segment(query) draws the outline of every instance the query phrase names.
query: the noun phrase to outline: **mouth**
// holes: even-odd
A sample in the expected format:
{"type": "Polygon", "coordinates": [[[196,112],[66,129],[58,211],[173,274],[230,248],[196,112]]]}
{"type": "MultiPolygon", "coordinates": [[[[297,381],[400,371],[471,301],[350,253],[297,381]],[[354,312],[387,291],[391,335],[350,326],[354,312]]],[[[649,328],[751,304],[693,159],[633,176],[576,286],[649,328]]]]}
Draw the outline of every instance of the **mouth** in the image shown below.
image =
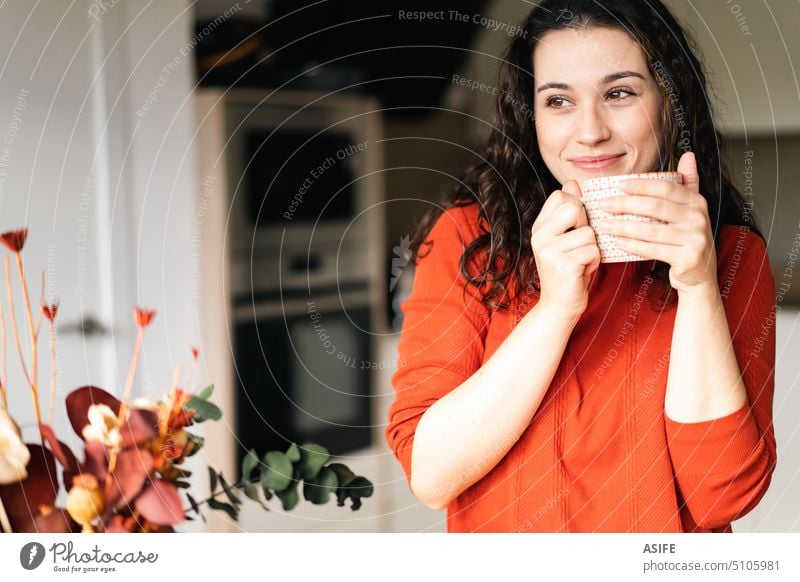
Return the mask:
{"type": "Polygon", "coordinates": [[[610,167],[617,163],[625,154],[616,154],[618,155],[596,156],[592,156],[573,158],[569,160],[574,166],[584,171],[600,171],[610,167]]]}

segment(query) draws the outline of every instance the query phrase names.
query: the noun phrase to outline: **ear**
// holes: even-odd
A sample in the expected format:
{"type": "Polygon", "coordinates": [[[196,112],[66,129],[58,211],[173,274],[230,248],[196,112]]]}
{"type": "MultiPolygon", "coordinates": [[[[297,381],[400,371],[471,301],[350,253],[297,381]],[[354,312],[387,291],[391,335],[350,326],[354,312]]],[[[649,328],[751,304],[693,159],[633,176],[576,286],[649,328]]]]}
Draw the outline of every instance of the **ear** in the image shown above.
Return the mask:
{"type": "Polygon", "coordinates": [[[692,191],[699,194],[700,182],[699,174],[697,170],[696,155],[692,152],[685,152],[680,158],[677,170],[682,176],[684,185],[692,191]]]}

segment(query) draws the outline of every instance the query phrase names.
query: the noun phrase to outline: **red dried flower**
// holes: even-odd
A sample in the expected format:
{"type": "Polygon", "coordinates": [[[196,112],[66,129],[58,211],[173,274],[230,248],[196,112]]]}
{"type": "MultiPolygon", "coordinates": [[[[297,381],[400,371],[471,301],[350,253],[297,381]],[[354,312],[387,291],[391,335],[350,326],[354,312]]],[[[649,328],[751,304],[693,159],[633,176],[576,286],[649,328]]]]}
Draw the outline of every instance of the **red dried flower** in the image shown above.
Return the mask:
{"type": "Polygon", "coordinates": [[[27,237],[28,231],[27,227],[22,229],[6,232],[0,235],[0,239],[5,246],[14,253],[20,252],[23,248],[27,237]]]}
{"type": "Polygon", "coordinates": [[[198,358],[199,352],[197,348],[193,347],[192,346],[191,351],[192,355],[195,360],[198,358]]]}
{"type": "Polygon", "coordinates": [[[138,326],[142,328],[146,328],[150,323],[156,314],[156,310],[144,310],[138,307],[135,307],[134,312],[135,318],[138,326]]]}
{"type": "Polygon", "coordinates": [[[42,305],[42,310],[43,314],[48,320],[53,321],[56,316],[58,308],[58,302],[50,305],[42,305]]]}

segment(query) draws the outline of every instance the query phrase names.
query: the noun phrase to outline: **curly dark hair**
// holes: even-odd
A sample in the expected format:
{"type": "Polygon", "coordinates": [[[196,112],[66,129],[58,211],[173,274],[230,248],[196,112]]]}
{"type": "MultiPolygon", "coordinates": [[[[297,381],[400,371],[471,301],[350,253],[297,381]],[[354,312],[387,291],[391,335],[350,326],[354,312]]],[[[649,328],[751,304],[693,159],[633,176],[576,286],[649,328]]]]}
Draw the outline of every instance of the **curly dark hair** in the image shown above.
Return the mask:
{"type": "MultiPolygon", "coordinates": [[[[655,0],[545,0],[532,10],[525,19],[521,32],[511,40],[505,52],[500,70],[495,122],[482,153],[482,161],[467,168],[459,182],[442,196],[420,219],[411,238],[411,259],[416,265],[420,249],[438,218],[448,208],[478,203],[480,207],[479,236],[467,246],[460,260],[460,270],[467,283],[479,288],[487,286],[482,302],[492,308],[507,308],[515,290],[521,293],[524,283],[541,293],[530,238],[530,229],[550,193],[561,188],[540,156],[533,115],[533,52],[538,41],[549,31],[573,28],[609,27],[623,30],[642,48],[650,71],[662,91],[661,140],[658,165],[651,171],[676,171],[679,158],[686,151],[693,151],[697,159],[701,191],[706,200],[716,243],[723,223],[750,228],[763,239],[744,197],[731,182],[728,168],[722,157],[726,142],[715,127],[704,70],[697,56],[696,47],[663,3],[655,0]],[[467,268],[472,264],[482,265],[476,270],[467,268]]],[[[669,264],[653,260],[636,263],[639,281],[649,276],[654,280],[649,297],[653,309],[662,310],[675,304],[677,296],[669,282],[669,264]]]]}

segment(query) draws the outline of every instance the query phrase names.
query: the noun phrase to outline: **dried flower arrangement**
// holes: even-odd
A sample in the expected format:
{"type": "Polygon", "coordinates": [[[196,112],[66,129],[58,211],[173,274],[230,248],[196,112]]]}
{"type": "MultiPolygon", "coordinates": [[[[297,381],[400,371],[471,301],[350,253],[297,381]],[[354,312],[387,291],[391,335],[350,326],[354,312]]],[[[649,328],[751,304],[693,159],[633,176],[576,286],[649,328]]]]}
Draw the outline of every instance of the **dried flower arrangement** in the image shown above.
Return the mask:
{"type": "Polygon", "coordinates": [[[83,460],[79,459],[63,441],[59,440],[51,426],[55,407],[56,363],[55,322],[59,304],[41,304],[41,316],[50,322],[51,381],[47,424],[41,419],[37,345],[39,325],[35,326],[21,254],[27,237],[27,228],[3,233],[0,240],[15,257],[23,295],[30,338],[30,370],[26,365],[15,316],[9,255],[5,256],[5,275],[8,299],[8,314],[23,373],[31,393],[41,443],[24,443],[19,428],[8,409],[6,366],[6,326],[1,302],[0,313],[0,532],[174,532],[173,527],[197,516],[205,520],[202,512],[204,505],[237,519],[243,503],[241,493],[269,511],[265,502],[276,496],[287,512],[299,503],[298,487],[302,480],[304,498],[314,504],[325,504],[334,494],[340,507],[350,498],[352,510],[360,509],[361,499],[372,495],[373,485],[368,479],[354,474],[345,464],[327,462],[331,459],[326,448],[313,443],[291,444],[287,451],[271,451],[260,457],[253,449],[243,459],[239,481],[229,484],[219,472],[209,466],[210,496],[200,502],[190,493],[189,472],[181,465],[204,446],[203,439],[186,429],[192,425],[221,418],[222,412],[211,400],[213,385],[194,393],[189,389],[199,352],[192,350],[192,365],[186,381],[181,385],[181,367],[177,367],[169,394],[158,402],[130,398],[145,332],[156,311],[133,309],[138,332],[121,400],[99,387],[85,386],[68,393],[65,402],[69,422],[83,442],[83,460]],[[55,502],[62,487],[66,494],[66,507],[58,507],[55,502]]]}

